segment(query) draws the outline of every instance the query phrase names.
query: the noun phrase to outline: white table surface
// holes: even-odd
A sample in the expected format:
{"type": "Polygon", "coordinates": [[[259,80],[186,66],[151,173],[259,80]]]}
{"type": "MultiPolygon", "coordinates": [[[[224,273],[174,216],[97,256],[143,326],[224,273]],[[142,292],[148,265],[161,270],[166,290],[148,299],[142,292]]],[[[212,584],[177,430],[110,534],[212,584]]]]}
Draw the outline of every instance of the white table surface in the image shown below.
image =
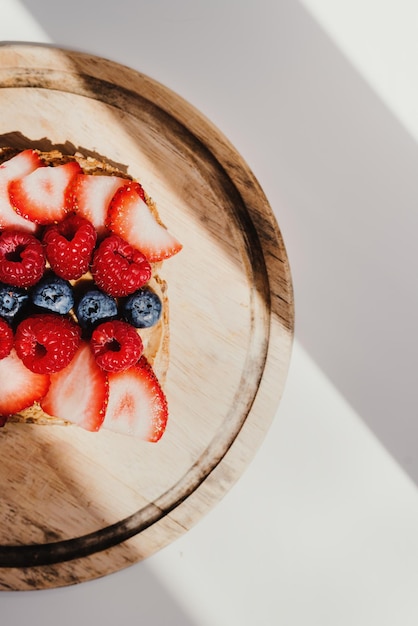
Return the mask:
{"type": "Polygon", "coordinates": [[[287,386],[275,420],[263,444],[247,471],[222,501],[187,534],[146,561],[102,579],[67,588],[32,592],[1,592],[0,619],[6,626],[64,626],[76,624],[177,626],[417,626],[418,622],[418,424],[418,271],[417,254],[418,212],[418,5],[411,0],[212,0],[135,0],[104,1],[2,0],[0,7],[0,40],[48,42],[100,55],[132,67],[165,84],[197,107],[228,137],[249,164],[264,189],[276,215],[286,243],[293,274],[296,305],[296,337],[287,386]]]}

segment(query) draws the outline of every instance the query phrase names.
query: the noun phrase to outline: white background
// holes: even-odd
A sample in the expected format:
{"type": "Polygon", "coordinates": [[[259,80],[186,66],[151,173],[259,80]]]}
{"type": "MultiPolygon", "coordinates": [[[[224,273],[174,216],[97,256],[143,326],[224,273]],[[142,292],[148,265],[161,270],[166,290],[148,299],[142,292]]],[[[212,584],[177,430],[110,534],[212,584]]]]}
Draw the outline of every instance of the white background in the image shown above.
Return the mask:
{"type": "Polygon", "coordinates": [[[2,0],[0,7],[0,40],[49,42],[96,54],[133,67],[168,86],[198,108],[226,135],[250,165],[270,201],[285,239],[293,275],[296,305],[296,337],[287,386],[275,420],[259,452],[236,486],[192,531],[149,559],[111,576],[74,587],[48,591],[0,593],[0,620],[8,625],[140,624],[153,626],[415,626],[418,622],[418,444],[418,274],[417,251],[418,215],[418,6],[414,0],[222,0],[121,0],[117,2],[33,0],[2,0]]]}

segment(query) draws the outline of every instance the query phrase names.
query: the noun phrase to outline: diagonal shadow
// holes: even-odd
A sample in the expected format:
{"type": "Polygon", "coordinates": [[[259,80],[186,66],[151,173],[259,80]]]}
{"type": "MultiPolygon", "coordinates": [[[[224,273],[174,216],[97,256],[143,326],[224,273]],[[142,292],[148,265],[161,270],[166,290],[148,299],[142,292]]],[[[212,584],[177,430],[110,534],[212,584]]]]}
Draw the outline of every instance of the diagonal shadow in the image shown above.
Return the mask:
{"type": "MultiPolygon", "coordinates": [[[[253,65],[251,40],[237,38],[243,45],[235,55],[221,35],[210,53],[205,38],[188,70],[200,65],[208,90],[218,88],[215,65],[221,58],[235,70],[230,84],[222,83],[221,101],[235,114],[222,120],[240,140],[239,127],[248,118],[248,154],[263,174],[262,183],[277,214],[287,244],[295,287],[298,339],[413,481],[418,482],[417,424],[416,420],[418,335],[416,329],[418,302],[415,249],[416,222],[418,150],[416,142],[298,1],[283,0],[277,4],[277,21],[263,22],[263,2],[239,9],[254,12],[254,41],[263,41],[266,66],[253,65]],[[251,145],[260,146],[260,136],[266,157],[250,153],[251,145]],[[252,90],[248,90],[247,76],[252,75],[252,90]]],[[[27,0],[23,2],[55,41],[104,50],[115,29],[104,8],[102,27],[91,43],[87,33],[100,4],[94,1],[84,8],[83,32],[71,7],[55,10],[50,0],[27,0]]],[[[120,42],[119,57],[130,57],[140,71],[155,70],[164,76],[162,52],[156,52],[156,61],[146,61],[144,54],[131,55],[134,20],[131,25],[124,23],[124,40],[120,42]]],[[[168,29],[176,21],[169,13],[161,22],[161,35],[172,43],[168,29]]],[[[200,73],[196,78],[195,97],[204,101],[200,73]]],[[[180,59],[186,56],[186,43],[177,53],[180,59]]],[[[158,16],[151,9],[148,17],[153,24],[158,16]]],[[[219,26],[227,31],[231,24],[219,26]]],[[[197,38],[191,35],[189,44],[197,38]]]]}
{"type": "MultiPolygon", "coordinates": [[[[262,183],[277,214],[287,245],[295,286],[298,339],[383,444],[414,481],[418,481],[417,427],[416,422],[417,390],[416,382],[418,343],[416,328],[418,308],[415,249],[418,216],[416,212],[418,152],[416,142],[339,51],[319,26],[297,2],[282,0],[277,10],[279,19],[266,30],[266,59],[272,50],[275,59],[254,78],[255,84],[270,85],[269,94],[260,101],[250,92],[238,116],[238,122],[256,110],[261,112],[248,132],[257,147],[261,138],[268,161],[257,153],[251,158],[263,174],[262,183]]],[[[73,5],[56,9],[52,1],[24,0],[25,4],[54,40],[70,46],[75,40],[79,48],[92,46],[86,30],[80,32],[80,21],[73,5]]],[[[244,69],[242,75],[235,74],[233,86],[223,85],[223,100],[237,103],[244,91],[244,69]]],[[[94,24],[95,14],[107,8],[94,1],[83,5],[83,24],[94,24]]],[[[102,30],[95,35],[94,44],[105,53],[106,40],[115,30],[104,17],[102,30]]],[[[121,58],[129,48],[136,26],[124,20],[121,58]]],[[[250,46],[241,59],[247,75],[252,73],[250,46]]],[[[208,73],[207,88],[216,87],[215,77],[208,73]]],[[[139,70],[146,71],[139,55],[134,58],[139,70]]],[[[256,4],[262,14],[263,2],[256,4]]]]}
{"type": "Polygon", "coordinates": [[[102,624],[123,623],[143,623],[149,626],[197,626],[197,622],[181,607],[177,599],[173,597],[149,567],[145,567],[140,563],[129,568],[98,580],[88,582],[77,586],[77,602],[71,601],[70,610],[63,610],[67,601],[74,597],[67,589],[42,590],[35,592],[19,592],[19,597],[17,602],[16,592],[3,591],[1,595],[2,619],[10,626],[19,626],[26,620],[30,609],[34,625],[48,624],[56,607],[61,606],[60,622],[62,626],[70,626],[75,620],[82,625],[92,619],[102,624]],[[134,568],[135,576],[131,575],[134,568]]]}
{"type": "MultiPolygon", "coordinates": [[[[263,258],[261,254],[257,256],[257,249],[253,249],[253,254],[255,255],[251,264],[252,268],[254,269],[256,268],[263,263],[263,258]]],[[[265,285],[263,284],[264,285],[260,285],[260,292],[263,296],[263,298],[267,298],[267,290],[265,285]]],[[[247,235],[248,235],[247,229],[243,227],[242,231],[247,235]]],[[[287,319],[288,323],[291,324],[291,320],[287,319]]],[[[253,227],[250,223],[249,226],[253,227]]],[[[240,401],[242,401],[242,398],[240,398],[240,401]]],[[[260,268],[260,272],[261,274],[261,270],[260,268]]]]}

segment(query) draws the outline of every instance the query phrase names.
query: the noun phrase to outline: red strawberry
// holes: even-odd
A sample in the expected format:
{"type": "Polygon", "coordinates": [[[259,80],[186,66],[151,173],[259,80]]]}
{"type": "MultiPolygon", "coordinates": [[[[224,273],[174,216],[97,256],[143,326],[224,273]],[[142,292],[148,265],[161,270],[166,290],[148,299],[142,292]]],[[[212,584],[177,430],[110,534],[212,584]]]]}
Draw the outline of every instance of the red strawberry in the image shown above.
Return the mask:
{"type": "Polygon", "coordinates": [[[33,150],[25,150],[0,165],[0,230],[7,228],[17,228],[22,231],[30,233],[34,233],[37,228],[36,224],[27,220],[16,213],[10,203],[9,190],[9,182],[26,176],[38,168],[44,165],[37,153],[33,150]]]}
{"type": "Polygon", "coordinates": [[[43,237],[43,242],[46,252],[46,256],[53,270],[57,275],[66,280],[78,279],[87,272],[96,241],[97,235],[93,225],[86,219],[80,215],[74,214],[69,214],[60,223],[51,225],[46,230],[43,237]]]}
{"type": "Polygon", "coordinates": [[[1,383],[0,406],[0,415],[5,416],[11,415],[19,412],[32,405],[35,401],[39,401],[47,392],[50,382],[49,375],[34,373],[27,369],[17,355],[13,348],[9,355],[0,361],[0,377],[1,383]]]}
{"type": "Polygon", "coordinates": [[[68,194],[68,209],[81,215],[91,222],[95,228],[99,238],[106,234],[107,230],[105,225],[108,208],[111,200],[118,189],[131,181],[117,176],[97,175],[92,175],[81,173],[74,178],[71,184],[68,194]]]}
{"type": "Polygon", "coordinates": [[[66,205],[67,189],[74,176],[82,171],[80,165],[75,161],[53,167],[42,167],[23,177],[10,183],[9,188],[10,202],[19,215],[37,224],[48,224],[60,221],[65,217],[67,210],[66,205]]]}
{"type": "Polygon", "coordinates": [[[51,382],[48,392],[40,403],[43,410],[50,415],[69,421],[89,431],[98,431],[103,421],[108,397],[108,385],[106,373],[99,368],[87,342],[82,341],[78,350],[70,364],[59,372],[51,375],[51,382]]]}
{"type": "Polygon", "coordinates": [[[124,371],[108,373],[109,387],[109,399],[104,421],[103,427],[119,433],[135,436],[150,442],[157,442],[165,432],[168,416],[167,399],[151,367],[143,355],[137,364],[124,371]]]}
{"type": "Polygon", "coordinates": [[[2,177],[7,174],[9,181],[17,179],[27,175],[39,167],[43,167],[44,163],[36,151],[31,149],[26,149],[0,164],[0,176],[2,177]]]}
{"type": "Polygon", "coordinates": [[[18,154],[0,165],[0,230],[7,228],[16,228],[22,231],[33,233],[37,230],[37,225],[30,221],[22,217],[15,212],[10,202],[9,191],[9,183],[12,181],[28,175],[39,167],[44,165],[37,153],[29,149],[18,154]]]}
{"type": "Polygon", "coordinates": [[[118,190],[111,201],[108,212],[107,225],[110,230],[124,239],[135,248],[143,252],[150,262],[157,262],[168,258],[179,252],[182,248],[182,244],[159,222],[144,200],[143,188],[137,183],[131,183],[118,190]]]}

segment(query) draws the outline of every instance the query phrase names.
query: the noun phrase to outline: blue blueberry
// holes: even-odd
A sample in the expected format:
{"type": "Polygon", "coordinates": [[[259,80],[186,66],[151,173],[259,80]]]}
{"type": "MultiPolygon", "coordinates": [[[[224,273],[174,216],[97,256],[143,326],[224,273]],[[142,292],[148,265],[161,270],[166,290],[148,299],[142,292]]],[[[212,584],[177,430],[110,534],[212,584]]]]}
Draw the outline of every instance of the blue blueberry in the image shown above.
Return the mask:
{"type": "Polygon", "coordinates": [[[127,298],[123,305],[123,315],[125,320],[137,328],[147,328],[151,327],[157,323],[161,316],[162,310],[162,303],[159,297],[155,292],[148,288],[142,288],[135,292],[127,298]]]}
{"type": "Polygon", "coordinates": [[[86,292],[80,300],[76,308],[76,314],[79,323],[82,328],[87,329],[92,327],[99,323],[116,318],[118,313],[117,303],[114,298],[96,289],[93,289],[86,292]]]}
{"type": "Polygon", "coordinates": [[[0,283],[0,316],[10,322],[12,321],[28,302],[29,298],[29,294],[25,289],[0,283]]]}
{"type": "Polygon", "coordinates": [[[44,309],[63,315],[67,314],[72,308],[74,304],[74,298],[71,284],[67,281],[53,274],[43,277],[34,287],[31,292],[31,297],[33,304],[44,309]]]}

